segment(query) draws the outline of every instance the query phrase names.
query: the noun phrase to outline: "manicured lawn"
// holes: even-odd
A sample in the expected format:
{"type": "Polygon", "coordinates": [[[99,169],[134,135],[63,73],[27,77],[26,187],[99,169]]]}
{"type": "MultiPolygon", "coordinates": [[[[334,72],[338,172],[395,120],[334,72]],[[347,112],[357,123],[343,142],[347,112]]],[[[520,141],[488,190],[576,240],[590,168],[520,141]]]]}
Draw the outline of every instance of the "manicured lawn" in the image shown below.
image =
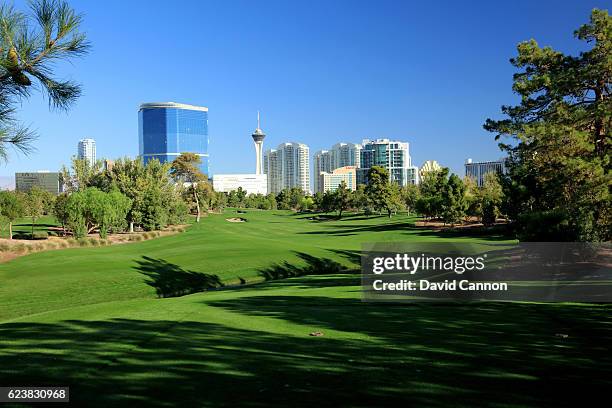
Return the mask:
{"type": "MultiPolygon", "coordinates": [[[[24,217],[16,220],[13,224],[13,234],[31,234],[32,228],[32,219],[28,217],[24,217]]],[[[34,226],[34,231],[48,231],[49,227],[57,227],[59,226],[54,216],[43,216],[35,221],[34,226]]],[[[3,221],[1,224],[0,234],[0,238],[9,238],[9,230],[7,222],[3,221]]],[[[50,235],[55,233],[56,232],[51,232],[50,235]]]]}
{"type": "Polygon", "coordinates": [[[246,223],[228,223],[225,216],[210,216],[183,234],[144,242],[110,247],[74,249],[34,254],[0,265],[0,385],[70,385],[72,402],[79,406],[267,406],[478,406],[578,406],[599,394],[606,395],[612,385],[612,359],[609,354],[612,332],[611,307],[562,304],[550,305],[508,303],[450,304],[372,304],[360,302],[359,276],[352,273],[361,241],[466,240],[473,242],[499,241],[502,237],[479,238],[434,233],[412,227],[410,217],[364,219],[358,216],[338,221],[313,222],[307,216],[248,211],[246,223]],[[283,276],[306,271],[329,274],[303,276],[158,300],[157,293],[172,292],[224,282],[254,281],[265,276],[283,276]],[[342,273],[333,273],[338,262],[350,268],[342,273]],[[320,338],[308,335],[317,331],[324,333],[320,338]]]}
{"type": "Polygon", "coordinates": [[[334,266],[334,261],[351,268],[358,268],[360,244],[367,241],[434,240],[465,240],[474,242],[487,240],[457,235],[441,235],[413,227],[413,217],[399,216],[395,218],[350,216],[338,221],[311,221],[309,215],[294,215],[284,211],[270,212],[253,210],[240,215],[249,221],[242,223],[231,223],[225,220],[237,214],[214,215],[204,218],[201,223],[178,235],[142,242],[99,248],[78,248],[37,253],[0,265],[0,321],[26,315],[89,304],[139,298],[155,298],[159,295],[166,296],[188,292],[192,287],[201,288],[221,283],[234,284],[262,280],[264,275],[283,277],[308,266],[323,267],[334,266]]]}

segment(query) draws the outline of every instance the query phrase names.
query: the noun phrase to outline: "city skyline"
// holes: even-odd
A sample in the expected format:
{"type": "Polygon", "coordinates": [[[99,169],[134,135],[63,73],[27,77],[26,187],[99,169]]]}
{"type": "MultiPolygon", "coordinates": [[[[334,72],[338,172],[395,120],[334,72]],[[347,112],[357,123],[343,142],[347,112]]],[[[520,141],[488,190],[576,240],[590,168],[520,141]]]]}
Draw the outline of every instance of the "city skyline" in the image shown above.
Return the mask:
{"type": "MultiPolygon", "coordinates": [[[[84,94],[67,114],[48,111],[48,104],[42,97],[25,101],[17,117],[38,131],[37,151],[28,157],[10,151],[9,162],[0,166],[0,176],[10,176],[16,172],[58,168],[70,161],[71,147],[86,135],[98,141],[98,156],[112,158],[138,155],[137,125],[132,114],[139,104],[152,100],[172,100],[211,107],[210,139],[211,173],[252,173],[252,148],[244,143],[253,130],[253,112],[260,108],[266,119],[266,146],[275,146],[287,140],[301,140],[314,151],[330,147],[329,139],[357,143],[366,137],[409,141],[413,148],[413,162],[418,165],[433,158],[461,175],[466,157],[479,161],[499,159],[501,154],[493,137],[481,128],[486,117],[500,117],[499,106],[514,98],[509,86],[512,70],[507,58],[516,54],[516,43],[535,37],[542,44],[572,52],[580,50],[579,42],[568,37],[564,27],[578,27],[594,7],[605,7],[605,2],[545,2],[490,6],[486,1],[463,8],[449,1],[434,11],[440,26],[452,26],[457,19],[465,20],[464,28],[449,35],[449,27],[433,33],[427,41],[421,39],[433,11],[423,5],[407,5],[399,2],[383,7],[361,3],[320,4],[320,8],[297,4],[295,12],[279,4],[245,4],[238,8],[227,5],[185,2],[179,11],[166,4],[148,8],[137,2],[125,4],[126,13],[112,13],[112,6],[77,0],[73,5],[85,14],[84,29],[90,32],[95,51],[65,71],[83,84],[84,94]],[[169,34],[154,47],[146,46],[156,24],[169,23],[169,34]],[[514,23],[500,31],[493,16],[503,13],[514,23]],[[177,13],[193,23],[203,14],[211,24],[178,24],[177,13]],[[254,17],[269,29],[255,33],[247,27],[254,17]],[[166,58],[176,44],[187,59],[166,58]],[[131,11],[144,12],[143,22],[128,21],[131,11]],[[207,38],[207,42],[177,42],[177,38],[207,38]],[[126,28],[120,33],[109,29],[109,21],[126,28]],[[258,61],[247,70],[241,69],[246,61],[258,61]],[[315,22],[319,30],[302,30],[315,22]],[[481,36],[480,32],[495,32],[496,36],[481,36]],[[114,64],[118,58],[130,63],[114,64]],[[433,77],[444,78],[443,82],[432,81],[433,77]],[[266,49],[252,46],[265,43],[266,49]],[[177,70],[183,75],[167,75],[177,70]],[[314,13],[322,7],[325,13],[314,13]]],[[[18,8],[25,2],[15,1],[18,8]]]]}

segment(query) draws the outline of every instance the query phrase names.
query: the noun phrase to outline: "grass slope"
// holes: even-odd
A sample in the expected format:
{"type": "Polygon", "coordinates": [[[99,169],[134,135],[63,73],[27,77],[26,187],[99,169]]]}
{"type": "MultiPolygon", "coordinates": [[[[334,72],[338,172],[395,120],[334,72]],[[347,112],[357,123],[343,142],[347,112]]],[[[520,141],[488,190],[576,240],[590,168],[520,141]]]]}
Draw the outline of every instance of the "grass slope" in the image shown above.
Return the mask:
{"type": "Polygon", "coordinates": [[[292,214],[288,212],[247,211],[245,223],[230,223],[224,219],[230,215],[211,215],[181,234],[143,242],[97,248],[77,248],[36,253],[0,265],[0,321],[16,317],[81,305],[139,298],[149,298],[186,292],[193,288],[213,286],[222,282],[228,284],[261,280],[264,275],[280,277],[290,274],[292,270],[312,266],[319,268],[336,263],[355,267],[361,243],[367,241],[444,240],[467,240],[474,242],[475,238],[452,235],[445,236],[411,226],[414,218],[402,216],[392,218],[355,216],[342,219],[320,222],[309,220],[309,216],[292,214]]]}
{"type": "Polygon", "coordinates": [[[34,254],[0,265],[0,385],[69,385],[74,406],[331,406],[488,406],[503,407],[584,405],[585,399],[607,394],[612,384],[612,360],[608,352],[612,333],[612,315],[608,306],[518,304],[514,303],[444,304],[374,304],[361,302],[358,275],[350,273],[306,276],[158,300],[156,291],[181,284],[201,285],[221,281],[254,280],[262,275],[289,275],[294,271],[332,272],[337,262],[353,267],[361,241],[449,240],[488,241],[457,235],[443,235],[411,227],[409,217],[367,219],[353,217],[338,221],[318,222],[284,212],[249,212],[245,216],[248,223],[227,223],[224,216],[211,216],[181,235],[114,247],[73,249],[34,254]],[[325,333],[321,338],[308,335],[316,330],[325,333]]]}
{"type": "Polygon", "coordinates": [[[612,319],[608,307],[560,305],[492,304],[452,305],[448,304],[384,305],[361,303],[355,275],[332,275],[294,278],[237,289],[216,291],[169,299],[119,301],[72,308],[59,313],[51,312],[0,324],[0,382],[4,384],[70,385],[72,402],[80,406],[288,406],[505,406],[581,406],[585,399],[606,394],[612,385],[612,369],[608,346],[612,335],[612,319]],[[309,337],[312,331],[323,331],[323,337],[309,337]]]}

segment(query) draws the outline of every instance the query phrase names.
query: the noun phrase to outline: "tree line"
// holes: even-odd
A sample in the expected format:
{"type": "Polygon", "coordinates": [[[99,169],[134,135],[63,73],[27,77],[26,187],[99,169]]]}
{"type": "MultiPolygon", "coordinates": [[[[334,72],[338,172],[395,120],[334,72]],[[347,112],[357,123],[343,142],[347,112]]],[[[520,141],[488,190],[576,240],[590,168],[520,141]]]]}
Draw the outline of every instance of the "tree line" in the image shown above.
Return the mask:
{"type": "Polygon", "coordinates": [[[296,187],[283,190],[277,194],[248,194],[241,188],[228,194],[227,205],[231,207],[267,209],[280,209],[300,211],[336,212],[340,219],[345,211],[355,211],[370,215],[375,213],[384,214],[390,217],[399,212],[418,213],[430,220],[437,219],[452,225],[462,222],[467,217],[477,217],[487,226],[494,224],[502,214],[504,196],[500,182],[500,175],[494,173],[486,174],[483,187],[477,187],[475,180],[468,178],[461,180],[456,174],[450,174],[447,168],[426,173],[420,185],[401,186],[390,181],[388,172],[385,168],[374,166],[368,172],[368,185],[359,185],[354,192],[346,186],[346,182],[341,182],[336,191],[318,192],[311,196],[306,195],[301,189],[296,187]]]}

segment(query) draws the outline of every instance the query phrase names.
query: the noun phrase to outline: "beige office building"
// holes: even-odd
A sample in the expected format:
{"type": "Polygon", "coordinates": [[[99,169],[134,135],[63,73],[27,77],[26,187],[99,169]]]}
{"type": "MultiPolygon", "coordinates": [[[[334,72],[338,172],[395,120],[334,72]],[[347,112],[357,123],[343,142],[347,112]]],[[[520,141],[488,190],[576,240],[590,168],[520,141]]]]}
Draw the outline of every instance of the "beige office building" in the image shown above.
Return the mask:
{"type": "Polygon", "coordinates": [[[344,166],[336,169],[331,172],[322,172],[318,175],[319,183],[318,181],[319,192],[323,193],[329,191],[335,191],[343,181],[346,183],[348,189],[354,191],[356,190],[357,183],[356,176],[356,166],[344,166]]]}

